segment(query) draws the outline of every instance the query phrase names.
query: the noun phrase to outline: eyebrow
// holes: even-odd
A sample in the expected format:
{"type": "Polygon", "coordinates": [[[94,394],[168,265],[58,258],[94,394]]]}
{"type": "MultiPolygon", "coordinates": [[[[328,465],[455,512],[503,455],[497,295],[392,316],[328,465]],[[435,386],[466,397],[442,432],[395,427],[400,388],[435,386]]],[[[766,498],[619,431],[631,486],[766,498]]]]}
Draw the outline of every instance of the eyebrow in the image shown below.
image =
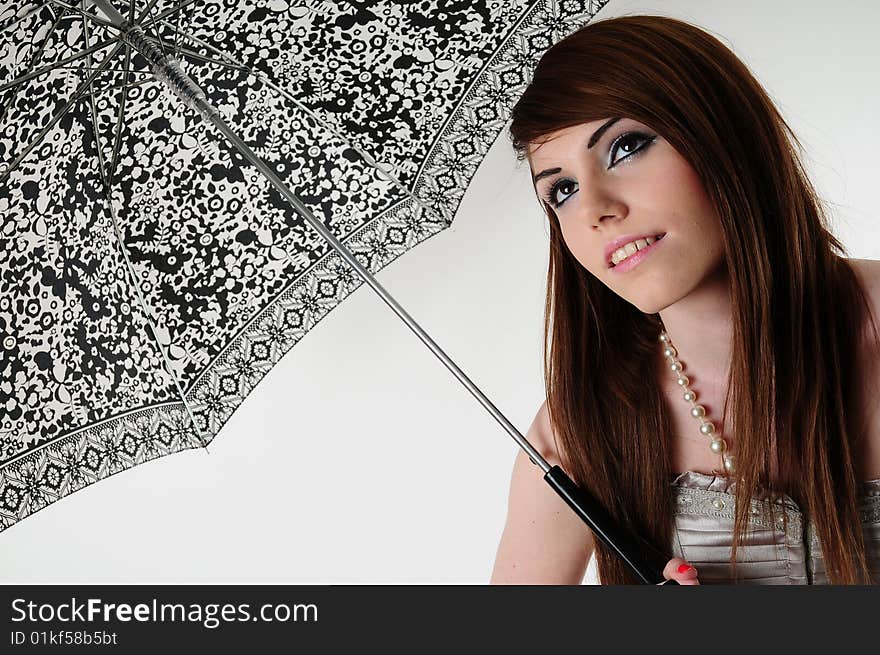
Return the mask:
{"type": "MultiPolygon", "coordinates": [[[[592,135],[589,140],[587,146],[587,150],[591,149],[608,129],[623,117],[618,116],[611,119],[598,128],[592,135]]],[[[541,179],[560,172],[561,168],[557,167],[550,169],[546,169],[537,174],[532,178],[535,183],[541,179]]]]}

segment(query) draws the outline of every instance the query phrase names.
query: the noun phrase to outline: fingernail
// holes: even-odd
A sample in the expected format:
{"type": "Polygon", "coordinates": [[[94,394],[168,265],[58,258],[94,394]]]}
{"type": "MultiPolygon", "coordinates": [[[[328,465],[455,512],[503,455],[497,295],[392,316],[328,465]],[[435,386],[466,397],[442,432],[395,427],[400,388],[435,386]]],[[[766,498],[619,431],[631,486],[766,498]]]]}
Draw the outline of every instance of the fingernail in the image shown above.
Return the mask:
{"type": "Polygon", "coordinates": [[[681,564],[678,568],[678,573],[683,573],[693,569],[694,568],[690,565],[686,564],[681,564]]]}

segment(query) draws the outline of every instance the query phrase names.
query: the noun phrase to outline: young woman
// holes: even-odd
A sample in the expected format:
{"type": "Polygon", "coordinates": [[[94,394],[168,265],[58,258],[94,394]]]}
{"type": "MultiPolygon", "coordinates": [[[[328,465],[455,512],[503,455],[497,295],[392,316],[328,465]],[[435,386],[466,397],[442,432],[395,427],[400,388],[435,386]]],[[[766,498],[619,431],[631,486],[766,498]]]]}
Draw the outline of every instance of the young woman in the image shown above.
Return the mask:
{"type": "MultiPolygon", "coordinates": [[[[519,160],[527,160],[551,230],[545,327],[545,397],[527,437],[552,464],[558,464],[646,543],[646,552],[667,563],[663,574],[682,583],[880,584],[880,261],[846,259],[844,246],[828,231],[826,216],[792,143],[802,146],[747,67],[716,38],[687,23],[664,17],[628,16],[589,24],[548,49],[514,110],[510,133],[519,160]]],[[[629,584],[637,581],[543,481],[541,471],[521,452],[514,465],[507,518],[491,582],[579,584],[594,551],[601,584],[629,584]]]]}

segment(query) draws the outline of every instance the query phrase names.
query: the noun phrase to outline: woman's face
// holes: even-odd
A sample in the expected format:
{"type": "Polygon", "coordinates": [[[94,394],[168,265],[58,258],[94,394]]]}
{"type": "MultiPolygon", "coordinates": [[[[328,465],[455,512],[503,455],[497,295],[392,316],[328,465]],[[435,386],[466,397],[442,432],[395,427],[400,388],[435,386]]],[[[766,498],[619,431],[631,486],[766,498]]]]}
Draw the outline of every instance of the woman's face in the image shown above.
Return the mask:
{"type": "Polygon", "coordinates": [[[723,236],[717,214],[693,168],[664,138],[643,124],[628,118],[621,118],[608,125],[608,119],[582,124],[554,132],[529,148],[529,161],[539,194],[557,215],[565,243],[580,264],[613,291],[645,313],[656,313],[687,295],[715,273],[724,262],[723,236]],[[615,250],[636,237],[666,235],[642,255],[611,268],[606,248],[613,240],[624,236],[624,242],[610,247],[615,250]]]}

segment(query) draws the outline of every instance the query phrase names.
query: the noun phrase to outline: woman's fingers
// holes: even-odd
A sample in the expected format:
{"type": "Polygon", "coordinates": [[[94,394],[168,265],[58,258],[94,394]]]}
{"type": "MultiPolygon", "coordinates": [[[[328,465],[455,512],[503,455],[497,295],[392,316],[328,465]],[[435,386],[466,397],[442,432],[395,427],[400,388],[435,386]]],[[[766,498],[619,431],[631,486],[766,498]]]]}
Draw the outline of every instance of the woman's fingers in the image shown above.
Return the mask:
{"type": "Polygon", "coordinates": [[[681,585],[699,585],[698,575],[698,571],[684,559],[679,557],[675,557],[668,561],[662,573],[665,579],[674,579],[681,585]]]}

